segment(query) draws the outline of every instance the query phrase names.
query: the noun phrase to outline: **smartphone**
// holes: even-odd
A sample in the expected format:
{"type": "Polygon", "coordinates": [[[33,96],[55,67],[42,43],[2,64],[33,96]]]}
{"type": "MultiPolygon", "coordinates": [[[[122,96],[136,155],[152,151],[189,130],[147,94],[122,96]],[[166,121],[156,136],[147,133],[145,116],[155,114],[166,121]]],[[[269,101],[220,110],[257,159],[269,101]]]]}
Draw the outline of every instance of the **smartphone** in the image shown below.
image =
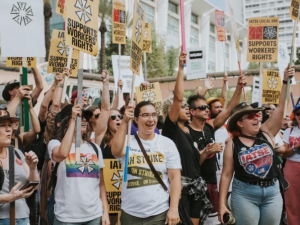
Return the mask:
{"type": "Polygon", "coordinates": [[[34,90],[33,89],[33,85],[24,85],[25,88],[26,86],[29,90],[30,91],[34,90]]]}
{"type": "Polygon", "coordinates": [[[20,190],[20,191],[28,188],[31,187],[35,188],[35,187],[39,185],[39,182],[37,181],[31,181],[29,182],[23,186],[20,190]]]}

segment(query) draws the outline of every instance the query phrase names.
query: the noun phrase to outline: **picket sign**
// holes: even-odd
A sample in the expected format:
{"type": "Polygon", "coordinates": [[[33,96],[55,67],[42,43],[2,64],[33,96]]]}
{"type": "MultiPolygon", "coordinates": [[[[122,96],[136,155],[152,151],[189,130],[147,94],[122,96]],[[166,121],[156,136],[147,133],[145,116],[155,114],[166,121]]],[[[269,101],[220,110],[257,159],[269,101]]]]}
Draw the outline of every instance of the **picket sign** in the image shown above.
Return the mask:
{"type": "MultiPolygon", "coordinates": [[[[298,15],[296,19],[294,21],[293,32],[292,39],[291,52],[290,57],[289,68],[291,68],[293,62],[293,58],[295,49],[295,36],[297,28],[299,15],[300,5],[299,3],[299,6],[297,14],[298,15]]],[[[287,84],[287,86],[285,98],[285,102],[283,118],[284,118],[287,112],[288,101],[289,99],[290,85],[291,79],[292,78],[288,77],[287,84]]],[[[291,4],[293,3],[293,1],[291,1],[291,4]]],[[[291,9],[293,6],[291,5],[291,9]]],[[[294,19],[293,16],[292,19],[294,19]]]]}
{"type": "MultiPolygon", "coordinates": [[[[184,10],[184,0],[180,0],[180,13],[181,29],[181,36],[182,46],[181,50],[182,52],[186,52],[186,48],[185,31],[185,27],[184,10]]],[[[186,63],[185,64],[184,62],[183,67],[186,67],[186,63]]]]}
{"type": "MultiPolygon", "coordinates": [[[[67,76],[64,77],[63,91],[61,101],[61,103],[64,103],[66,98],[66,89],[68,85],[68,83],[69,77],[67,76]]],[[[67,64],[66,68],[69,69],[70,69],[71,64],[72,60],[73,49],[72,47],[68,47],[68,51],[69,53],[68,57],[67,64]]],[[[81,60],[80,58],[79,60],[81,60]]]]}

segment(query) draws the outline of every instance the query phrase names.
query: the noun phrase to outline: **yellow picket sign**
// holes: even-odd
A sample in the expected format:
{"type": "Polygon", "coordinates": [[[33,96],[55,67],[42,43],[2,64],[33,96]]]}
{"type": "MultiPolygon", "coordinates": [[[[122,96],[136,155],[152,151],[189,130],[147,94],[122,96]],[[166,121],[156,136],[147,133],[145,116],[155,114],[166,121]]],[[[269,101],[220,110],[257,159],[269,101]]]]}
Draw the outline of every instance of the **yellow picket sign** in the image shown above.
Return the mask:
{"type": "Polygon", "coordinates": [[[282,84],[281,83],[281,78],[279,72],[280,71],[268,70],[264,70],[263,77],[263,81],[262,100],[262,104],[279,104],[279,97],[281,89],[282,84]]]}
{"type": "Polygon", "coordinates": [[[98,42],[99,38],[98,31],[99,28],[98,23],[98,16],[99,0],[87,0],[83,1],[73,0],[69,0],[65,2],[65,15],[66,27],[65,32],[66,30],[66,35],[65,39],[66,41],[66,45],[73,48],[91,55],[96,56],[98,53],[98,42]]]}
{"type": "Polygon", "coordinates": [[[151,23],[145,23],[145,27],[143,41],[143,52],[152,53],[152,48],[151,31],[151,23]]]}
{"type": "Polygon", "coordinates": [[[125,2],[120,1],[116,0],[113,0],[113,17],[112,32],[112,43],[117,44],[126,44],[126,13],[125,2]]]}
{"type": "MultiPolygon", "coordinates": [[[[65,32],[61,30],[53,30],[48,60],[48,65],[47,72],[50,73],[62,72],[67,65],[68,55],[68,46],[65,45],[65,32]]],[[[77,76],[79,60],[79,51],[74,49],[72,55],[72,59],[70,67],[71,71],[71,75],[72,77],[76,77],[77,76]]]]}
{"type": "Polygon", "coordinates": [[[116,159],[104,159],[104,161],[105,167],[103,168],[104,180],[107,194],[107,198],[109,207],[109,213],[118,213],[121,209],[121,194],[123,175],[123,170],[121,167],[121,163],[116,159]]]}
{"type": "MultiPolygon", "coordinates": [[[[23,65],[22,57],[7,57],[6,60],[6,67],[22,67],[23,65]]],[[[36,67],[36,58],[34,57],[27,57],[27,67],[36,67]]]]}
{"type": "Polygon", "coordinates": [[[64,10],[65,0],[57,0],[56,7],[56,13],[62,15],[63,17],[64,13],[64,10]]]}
{"type": "Polygon", "coordinates": [[[155,106],[156,110],[159,115],[161,115],[162,111],[162,103],[163,99],[162,98],[160,86],[158,81],[154,83],[150,83],[150,85],[148,88],[141,86],[136,87],[136,92],[137,102],[145,101],[149,101],[153,103],[155,106]]]}
{"type": "Polygon", "coordinates": [[[298,20],[300,20],[300,14],[298,12],[299,8],[300,0],[291,0],[290,13],[290,17],[295,20],[297,20],[298,14],[299,16],[298,20]]]}
{"type": "Polygon", "coordinates": [[[250,18],[248,21],[248,37],[247,60],[249,62],[277,62],[278,54],[278,44],[279,22],[279,17],[266,17],[264,18],[250,18]]]}
{"type": "Polygon", "coordinates": [[[131,45],[131,49],[130,68],[134,74],[139,75],[140,75],[140,65],[142,58],[143,50],[142,52],[143,42],[143,37],[145,25],[145,20],[146,14],[140,3],[136,0],[135,1],[134,8],[133,21],[132,38],[131,45]]]}

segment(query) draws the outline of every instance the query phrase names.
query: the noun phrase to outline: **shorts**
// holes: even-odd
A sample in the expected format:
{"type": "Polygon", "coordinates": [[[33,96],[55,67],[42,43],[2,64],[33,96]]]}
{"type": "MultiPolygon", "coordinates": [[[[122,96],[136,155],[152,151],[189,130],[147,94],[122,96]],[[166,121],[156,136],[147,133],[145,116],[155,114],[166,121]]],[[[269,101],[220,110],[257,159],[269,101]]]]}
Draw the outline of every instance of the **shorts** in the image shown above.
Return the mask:
{"type": "Polygon", "coordinates": [[[200,201],[195,201],[194,199],[194,195],[185,194],[181,194],[181,201],[183,205],[190,217],[191,218],[199,219],[200,217],[201,205],[201,199],[198,200],[200,201]]]}
{"type": "Polygon", "coordinates": [[[166,218],[167,214],[168,211],[163,212],[163,213],[145,218],[141,218],[133,216],[129,214],[122,210],[121,212],[121,216],[120,220],[122,225],[161,225],[165,225],[166,218]]]}

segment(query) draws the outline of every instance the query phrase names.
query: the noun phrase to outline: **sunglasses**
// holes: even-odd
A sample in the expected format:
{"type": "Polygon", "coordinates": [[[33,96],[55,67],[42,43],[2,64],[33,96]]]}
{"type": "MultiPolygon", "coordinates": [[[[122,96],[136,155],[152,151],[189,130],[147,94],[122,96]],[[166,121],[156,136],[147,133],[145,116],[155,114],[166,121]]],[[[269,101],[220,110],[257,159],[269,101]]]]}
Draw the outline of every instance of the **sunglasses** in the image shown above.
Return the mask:
{"type": "Polygon", "coordinates": [[[300,116],[300,112],[298,112],[294,114],[297,116],[300,116]]]}
{"type": "Polygon", "coordinates": [[[94,116],[97,120],[99,118],[100,114],[99,112],[98,114],[94,114],[94,116]]]}
{"type": "Polygon", "coordinates": [[[201,106],[194,108],[194,110],[199,109],[201,111],[203,111],[207,109],[210,109],[209,105],[201,105],[201,106]]]}
{"type": "Polygon", "coordinates": [[[117,117],[122,120],[123,119],[123,115],[122,114],[114,115],[116,114],[110,116],[111,121],[112,120],[116,120],[117,117]]]}
{"type": "Polygon", "coordinates": [[[252,119],[258,118],[261,116],[259,114],[255,114],[253,113],[254,114],[249,114],[248,116],[241,119],[241,121],[245,119],[254,120],[252,119]]]}
{"type": "Polygon", "coordinates": [[[185,107],[189,107],[189,106],[186,102],[185,104],[182,104],[181,107],[183,109],[187,108],[185,107]]]}

